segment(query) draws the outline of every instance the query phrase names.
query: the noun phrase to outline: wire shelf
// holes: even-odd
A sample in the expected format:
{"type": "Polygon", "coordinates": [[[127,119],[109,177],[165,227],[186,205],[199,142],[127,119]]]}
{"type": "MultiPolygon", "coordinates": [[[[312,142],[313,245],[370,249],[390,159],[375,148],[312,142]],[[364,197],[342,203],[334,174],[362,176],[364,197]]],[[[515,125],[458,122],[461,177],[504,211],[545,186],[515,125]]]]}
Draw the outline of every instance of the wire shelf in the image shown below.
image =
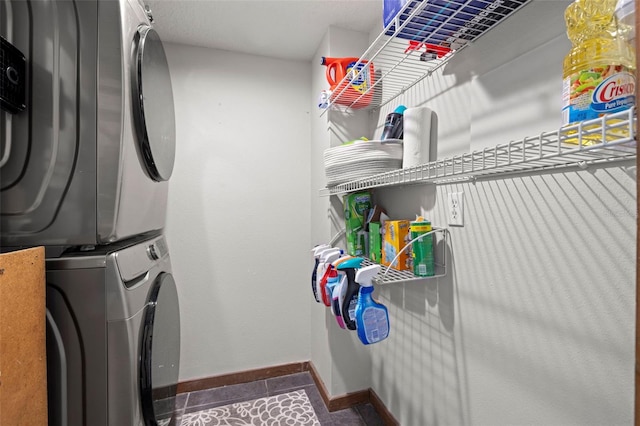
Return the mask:
{"type": "Polygon", "coordinates": [[[444,184],[470,180],[478,178],[568,167],[586,167],[593,164],[604,164],[636,158],[635,127],[635,107],[625,111],[592,120],[572,124],[551,132],[546,132],[534,137],[526,137],[520,140],[403,169],[396,170],[341,184],[320,190],[320,195],[332,195],[357,191],[379,187],[420,183],[444,184]]]}
{"type": "Polygon", "coordinates": [[[409,0],[364,53],[352,69],[357,71],[347,74],[337,85],[330,97],[326,108],[321,110],[321,117],[329,108],[338,109],[352,108],[367,109],[378,108],[388,103],[447,63],[454,55],[473,41],[479,38],[504,19],[519,9],[531,0],[409,0]],[[367,84],[363,84],[369,74],[373,74],[367,84]],[[373,64],[372,69],[364,64],[373,64]]]}
{"type": "MultiPolygon", "coordinates": [[[[400,271],[383,265],[380,271],[373,280],[374,285],[384,285],[408,282],[417,282],[446,276],[447,270],[446,251],[448,230],[445,228],[434,228],[434,246],[433,244],[435,259],[435,275],[424,277],[414,275],[411,271],[406,270],[400,271]],[[436,244],[436,235],[442,234],[442,241],[436,244]],[[440,250],[436,250],[439,245],[440,250]]],[[[362,267],[377,264],[367,258],[363,258],[362,267]]],[[[402,250],[408,249],[407,244],[402,250]]]]}

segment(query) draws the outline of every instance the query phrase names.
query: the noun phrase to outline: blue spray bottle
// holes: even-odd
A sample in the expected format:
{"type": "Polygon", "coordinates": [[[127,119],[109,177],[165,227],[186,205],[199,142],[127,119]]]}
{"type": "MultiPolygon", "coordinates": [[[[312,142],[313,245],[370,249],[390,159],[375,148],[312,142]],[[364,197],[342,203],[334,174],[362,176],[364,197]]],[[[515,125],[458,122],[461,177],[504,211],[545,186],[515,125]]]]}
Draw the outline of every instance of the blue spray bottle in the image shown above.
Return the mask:
{"type": "Polygon", "coordinates": [[[380,270],[380,265],[371,265],[356,271],[355,280],[361,285],[355,311],[358,338],[365,344],[370,344],[378,342],[388,337],[389,333],[389,319],[387,307],[377,302],[372,298],[373,286],[373,279],[380,270]]]}
{"type": "Polygon", "coordinates": [[[346,278],[346,283],[342,285],[342,289],[339,300],[340,306],[340,312],[343,320],[347,328],[351,330],[356,330],[355,311],[360,285],[355,281],[356,269],[360,268],[363,258],[352,258],[341,263],[336,267],[340,271],[344,271],[346,278]]]}
{"type": "Polygon", "coordinates": [[[322,244],[314,247],[312,251],[315,261],[311,277],[311,285],[314,297],[317,302],[321,301],[318,299],[317,289],[317,269],[319,264],[320,252],[325,249],[330,247],[326,244],[322,244]]]}

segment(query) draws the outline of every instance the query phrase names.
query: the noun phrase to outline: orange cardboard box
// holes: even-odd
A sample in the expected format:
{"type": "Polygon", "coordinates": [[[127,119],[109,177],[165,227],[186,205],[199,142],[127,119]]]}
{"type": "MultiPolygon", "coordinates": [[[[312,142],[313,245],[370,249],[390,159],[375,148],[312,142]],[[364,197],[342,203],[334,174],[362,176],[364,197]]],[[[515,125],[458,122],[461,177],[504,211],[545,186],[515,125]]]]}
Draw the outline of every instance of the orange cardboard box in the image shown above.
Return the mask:
{"type": "Polygon", "coordinates": [[[46,322],[45,293],[45,252],[43,247],[29,249],[0,254],[0,425],[23,426],[44,426],[48,424],[47,411],[46,341],[45,326],[46,322]]]}
{"type": "Polygon", "coordinates": [[[411,259],[411,246],[402,252],[397,260],[391,265],[392,261],[405,246],[409,241],[409,235],[410,221],[406,220],[394,220],[385,222],[382,252],[382,264],[398,270],[412,270],[411,259]]]}

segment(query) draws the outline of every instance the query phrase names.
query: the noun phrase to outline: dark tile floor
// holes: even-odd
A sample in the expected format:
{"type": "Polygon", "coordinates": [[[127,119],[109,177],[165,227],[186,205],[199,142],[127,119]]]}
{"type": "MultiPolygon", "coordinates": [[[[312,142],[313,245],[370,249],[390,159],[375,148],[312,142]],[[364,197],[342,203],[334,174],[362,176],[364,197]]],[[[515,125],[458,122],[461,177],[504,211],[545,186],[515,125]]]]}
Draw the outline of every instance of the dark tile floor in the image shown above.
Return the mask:
{"type": "Polygon", "coordinates": [[[236,385],[225,386],[211,389],[180,394],[177,396],[175,409],[177,425],[183,414],[221,406],[237,402],[248,401],[263,397],[272,396],[301,389],[305,391],[322,426],[383,426],[383,422],[371,404],[363,404],[355,407],[333,412],[329,412],[309,372],[303,372],[285,376],[236,385]]]}

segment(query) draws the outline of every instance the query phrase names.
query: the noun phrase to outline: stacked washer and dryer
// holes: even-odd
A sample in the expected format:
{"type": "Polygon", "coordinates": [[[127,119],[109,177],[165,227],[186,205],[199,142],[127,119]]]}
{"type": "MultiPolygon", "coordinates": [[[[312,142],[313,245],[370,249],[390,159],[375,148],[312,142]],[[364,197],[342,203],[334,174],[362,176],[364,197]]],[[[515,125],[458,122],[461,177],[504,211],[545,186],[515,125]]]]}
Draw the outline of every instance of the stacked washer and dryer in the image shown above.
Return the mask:
{"type": "Polygon", "coordinates": [[[151,12],[138,0],[0,0],[1,71],[0,152],[0,244],[3,251],[45,245],[47,256],[47,349],[49,425],[130,426],[169,424],[178,380],[180,348],[180,320],[178,298],[163,230],[166,217],[168,181],[173,170],[175,147],[175,118],[169,70],[161,40],[152,27],[151,12]]]}

